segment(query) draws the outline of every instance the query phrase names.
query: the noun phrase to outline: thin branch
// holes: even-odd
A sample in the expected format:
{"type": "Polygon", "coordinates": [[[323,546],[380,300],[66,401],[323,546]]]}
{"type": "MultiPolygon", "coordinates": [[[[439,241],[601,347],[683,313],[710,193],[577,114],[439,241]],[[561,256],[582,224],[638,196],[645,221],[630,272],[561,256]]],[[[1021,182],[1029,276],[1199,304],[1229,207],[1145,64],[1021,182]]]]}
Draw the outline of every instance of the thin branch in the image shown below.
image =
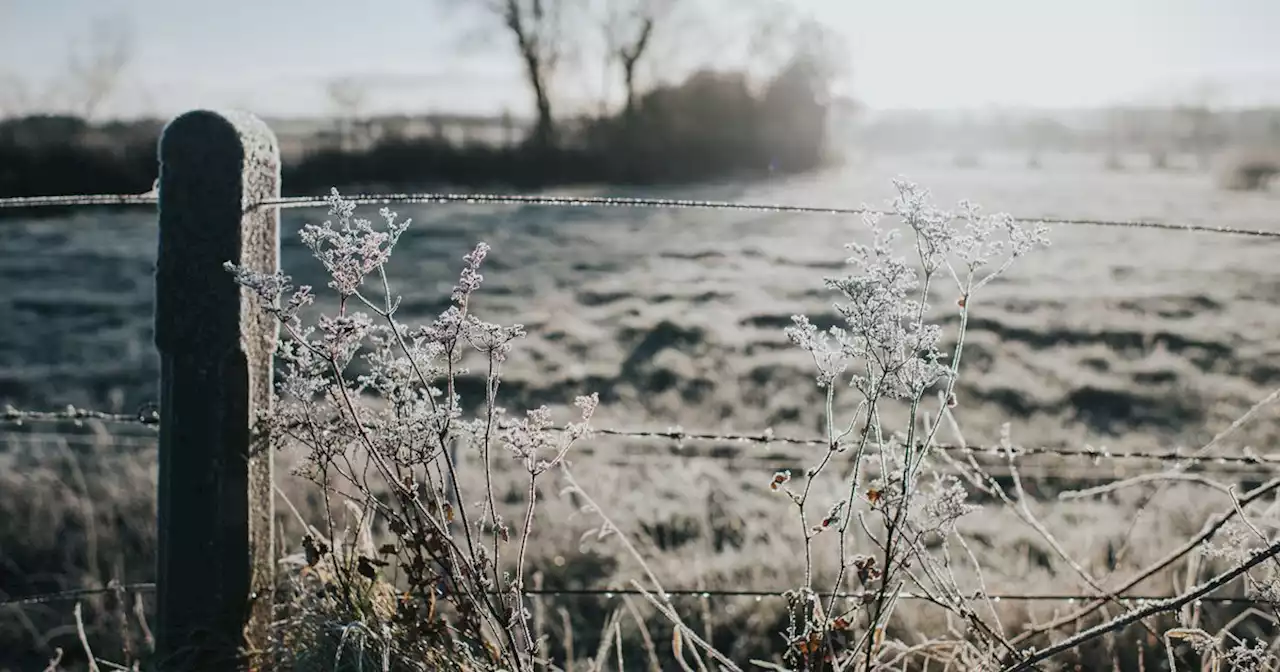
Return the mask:
{"type": "MultiPolygon", "coordinates": [[[[1210,519],[1200,533],[1129,579],[1119,586],[1109,591],[1105,597],[1101,597],[1075,613],[1059,618],[1027,631],[1013,639],[1012,643],[1016,645],[1044,632],[1078,621],[1102,607],[1110,600],[1171,565],[1210,538],[1233,517],[1238,514],[1233,508],[1210,519]]],[[[1280,487],[1280,479],[1273,479],[1255,489],[1239,499],[1241,507],[1275,490],[1280,487]]]]}
{"type": "Polygon", "coordinates": [[[1017,672],[1024,670],[1057,654],[1077,647],[1086,642],[1122,628],[1139,621],[1144,618],[1165,612],[1178,610],[1183,606],[1224,586],[1254,567],[1280,553],[1280,540],[1254,555],[1244,563],[1217,576],[1195,589],[1175,598],[1159,601],[1146,607],[1135,610],[1087,630],[1040,651],[1006,669],[1007,672],[1017,672]]]}

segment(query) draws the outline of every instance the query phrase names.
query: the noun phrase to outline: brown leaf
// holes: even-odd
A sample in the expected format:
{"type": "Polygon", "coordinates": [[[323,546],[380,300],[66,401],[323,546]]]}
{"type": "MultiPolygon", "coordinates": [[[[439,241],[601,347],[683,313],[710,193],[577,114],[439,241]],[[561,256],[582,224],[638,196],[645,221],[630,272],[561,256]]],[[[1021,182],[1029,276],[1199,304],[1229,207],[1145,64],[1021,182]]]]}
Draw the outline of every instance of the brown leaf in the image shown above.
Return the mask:
{"type": "Polygon", "coordinates": [[[366,578],[372,580],[376,579],[377,573],[377,567],[386,567],[389,563],[381,560],[368,558],[364,556],[359,556],[357,564],[357,572],[366,578]]]}
{"type": "Polygon", "coordinates": [[[306,560],[308,566],[314,566],[329,550],[328,546],[322,541],[317,541],[312,534],[306,534],[303,539],[303,547],[306,560]]]}

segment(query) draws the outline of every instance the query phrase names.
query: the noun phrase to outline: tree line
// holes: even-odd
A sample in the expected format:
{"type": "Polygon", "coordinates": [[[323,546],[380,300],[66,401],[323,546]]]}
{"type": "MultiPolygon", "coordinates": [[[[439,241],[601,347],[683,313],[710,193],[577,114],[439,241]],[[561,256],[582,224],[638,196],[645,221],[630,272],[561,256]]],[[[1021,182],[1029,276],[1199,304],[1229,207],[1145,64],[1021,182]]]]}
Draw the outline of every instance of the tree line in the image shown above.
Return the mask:
{"type": "MultiPolygon", "coordinates": [[[[490,53],[506,53],[526,80],[531,121],[525,137],[510,147],[389,133],[367,144],[311,142],[298,157],[286,157],[285,186],[292,193],[309,193],[346,183],[425,186],[432,183],[534,186],[558,183],[667,183],[811,170],[827,161],[827,117],[834,84],[848,67],[835,34],[781,0],[511,0],[421,0],[438,6],[447,34],[464,34],[490,53]]],[[[161,126],[157,122],[97,123],[98,113],[127,78],[133,50],[127,23],[100,21],[70,61],[67,115],[14,115],[31,100],[8,93],[0,135],[0,196],[148,189],[154,179],[154,146],[161,126]]],[[[369,93],[356,76],[337,76],[324,84],[342,135],[359,128],[369,93]]]]}

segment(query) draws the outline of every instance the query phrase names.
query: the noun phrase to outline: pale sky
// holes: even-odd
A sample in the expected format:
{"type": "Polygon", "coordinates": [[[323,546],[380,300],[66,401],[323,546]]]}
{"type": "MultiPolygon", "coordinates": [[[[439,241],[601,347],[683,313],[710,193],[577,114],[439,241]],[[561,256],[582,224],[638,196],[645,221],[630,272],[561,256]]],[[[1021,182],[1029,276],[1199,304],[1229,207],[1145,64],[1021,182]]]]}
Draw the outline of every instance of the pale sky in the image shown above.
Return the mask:
{"type": "MultiPolygon", "coordinates": [[[[106,114],[167,116],[196,107],[244,107],[263,116],[320,116],[333,111],[323,87],[327,77],[356,76],[368,81],[367,111],[529,112],[529,96],[505,33],[484,40],[483,23],[432,10],[433,0],[369,0],[364,3],[317,0],[0,0],[0,105],[37,104],[65,72],[71,44],[84,40],[95,17],[122,19],[132,29],[135,54],[121,90],[103,106],[106,114]]],[[[1203,82],[1214,82],[1213,96],[1227,104],[1280,103],[1280,0],[791,0],[796,9],[814,14],[849,41],[850,94],[873,108],[1092,107],[1125,102],[1165,102],[1194,95],[1203,82]]],[[[720,43],[707,37],[715,31],[692,20],[667,27],[664,54],[679,51],[689,59],[717,53],[720,43]]],[[[586,100],[599,91],[593,77],[582,77],[575,92],[586,100]]],[[[679,0],[732,8],[739,0],[679,0]]],[[[700,16],[721,16],[718,8],[700,16]]]]}

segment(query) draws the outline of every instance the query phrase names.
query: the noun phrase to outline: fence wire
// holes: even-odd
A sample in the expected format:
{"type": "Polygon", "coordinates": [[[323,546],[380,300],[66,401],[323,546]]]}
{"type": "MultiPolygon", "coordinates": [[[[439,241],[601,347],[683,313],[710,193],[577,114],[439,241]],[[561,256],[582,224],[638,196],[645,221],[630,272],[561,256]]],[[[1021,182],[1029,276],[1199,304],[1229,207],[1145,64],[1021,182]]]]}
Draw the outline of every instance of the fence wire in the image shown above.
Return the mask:
{"type": "MultiPolygon", "coordinates": [[[[935,443],[929,449],[969,455],[986,455],[1013,459],[1032,456],[1054,456],[1086,459],[1098,462],[1105,460],[1143,460],[1178,463],[1184,466],[1196,466],[1209,464],[1228,465],[1280,466],[1280,455],[1260,454],[1246,447],[1244,455],[1226,455],[1208,456],[1174,450],[1141,451],[1137,450],[1112,450],[1108,448],[1087,446],[1080,448],[1041,446],[979,445],[935,443]]],[[[686,431],[682,429],[650,430],[632,430],[613,428],[592,428],[591,434],[641,440],[659,440],[678,444],[697,442],[725,443],[767,447],[774,445],[814,447],[830,447],[828,439],[776,435],[770,430],[752,433],[686,431]]],[[[86,420],[159,428],[159,414],[156,407],[147,407],[134,414],[109,413],[70,406],[60,411],[29,411],[7,406],[0,418],[0,426],[7,425],[21,427],[29,423],[73,422],[81,425],[86,420]]],[[[557,431],[564,431],[565,427],[552,427],[557,431]]]]}
{"type": "Polygon", "coordinates": [[[102,206],[137,205],[155,205],[159,202],[157,196],[154,192],[145,194],[103,194],[19,197],[0,198],[0,209],[22,209],[56,207],[102,206]]]}
{"type": "Polygon", "coordinates": [[[0,601],[0,608],[31,606],[74,601],[84,598],[110,594],[155,592],[157,586],[153,581],[144,583],[137,583],[110,585],[100,588],[89,588],[73,589],[51,593],[39,594],[12,599],[5,601],[0,601]]]}
{"type": "MultiPolygon", "coordinates": [[[[0,601],[0,608],[42,605],[76,601],[88,597],[110,594],[156,592],[157,584],[153,582],[114,585],[101,588],[74,589],[0,601]]],[[[990,600],[994,602],[1065,602],[1069,604],[1104,599],[1100,595],[1063,593],[975,593],[962,597],[969,601],[990,600]]],[[[661,591],[670,597],[718,598],[750,597],[760,601],[764,598],[780,598],[792,594],[793,590],[774,589],[760,590],[721,590],[665,589],[661,591]]],[[[644,595],[643,591],[636,589],[525,589],[521,594],[531,597],[603,597],[610,600],[615,597],[644,595]]],[[[1259,598],[1204,596],[1197,603],[1271,605],[1277,602],[1259,598]]],[[[1122,595],[1115,598],[1120,604],[1137,606],[1178,597],[1177,595],[1122,595]]],[[[817,595],[829,598],[860,600],[875,593],[815,591],[817,595]]],[[[906,591],[900,594],[901,599],[933,601],[931,596],[906,591]]],[[[647,591],[652,595],[658,591],[647,591]]]]}
{"type": "Polygon", "coordinates": [[[70,405],[59,411],[38,411],[20,410],[8,404],[0,417],[0,424],[21,426],[28,422],[49,422],[70,421],[80,425],[86,420],[94,420],[107,423],[144,425],[149,426],[159,426],[159,410],[147,405],[132,414],[114,413],[80,408],[70,405]]]}
{"type": "MultiPolygon", "coordinates": [[[[723,210],[818,215],[856,215],[869,214],[892,215],[892,211],[861,207],[835,207],[700,200],[596,196],[561,196],[518,194],[462,193],[391,193],[346,195],[342,198],[360,205],[426,204],[503,205],[566,207],[601,207],[723,210]]],[[[1116,220],[1058,217],[1014,217],[1017,222],[1077,226],[1116,227],[1239,235],[1268,239],[1280,239],[1280,224],[1271,230],[1145,220],[1116,220]]],[[[152,192],[145,194],[123,195],[78,195],[0,198],[0,209],[126,205],[158,205],[158,195],[152,192]]],[[[288,209],[328,206],[324,197],[297,196],[269,199],[248,205],[245,212],[265,207],[288,209]]]]}

